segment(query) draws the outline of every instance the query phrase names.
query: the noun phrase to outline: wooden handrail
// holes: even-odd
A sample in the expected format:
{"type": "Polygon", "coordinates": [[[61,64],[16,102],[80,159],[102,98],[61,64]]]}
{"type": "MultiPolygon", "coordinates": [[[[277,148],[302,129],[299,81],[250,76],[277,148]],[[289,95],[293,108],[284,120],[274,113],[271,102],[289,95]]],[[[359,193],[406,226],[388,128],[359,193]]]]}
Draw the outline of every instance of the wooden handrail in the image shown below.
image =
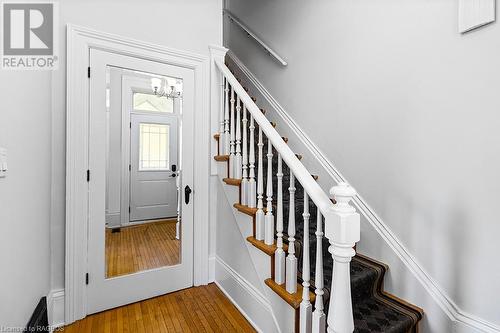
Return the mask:
{"type": "Polygon", "coordinates": [[[246,107],[247,111],[252,115],[254,120],[259,126],[286,163],[295,177],[300,183],[308,194],[310,198],[320,210],[324,216],[330,215],[333,204],[329,197],[312,177],[308,171],[278,133],[238,81],[234,76],[226,65],[222,61],[215,59],[215,63],[217,67],[229,83],[246,107]]]}

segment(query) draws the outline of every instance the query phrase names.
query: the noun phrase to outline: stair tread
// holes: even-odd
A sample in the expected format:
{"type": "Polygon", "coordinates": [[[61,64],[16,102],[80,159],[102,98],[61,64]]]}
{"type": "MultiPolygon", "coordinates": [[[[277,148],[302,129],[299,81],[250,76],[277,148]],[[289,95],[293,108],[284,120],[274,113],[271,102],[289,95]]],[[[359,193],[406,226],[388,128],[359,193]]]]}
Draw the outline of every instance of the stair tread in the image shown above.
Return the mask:
{"type": "MultiPolygon", "coordinates": [[[[235,208],[239,211],[243,213],[253,217],[256,213],[258,209],[256,208],[252,208],[245,205],[243,205],[239,203],[237,203],[233,204],[234,209],[235,208]]],[[[267,208],[263,208],[264,213],[267,212],[267,208]]]]}
{"type": "Polygon", "coordinates": [[[229,161],[229,155],[218,155],[214,156],[214,159],[217,161],[229,161]]]}
{"type": "MultiPolygon", "coordinates": [[[[301,284],[297,284],[297,292],[293,294],[288,293],[286,290],[285,284],[277,284],[273,279],[269,278],[265,280],[266,285],[279,295],[282,299],[295,309],[299,308],[302,301],[302,296],[303,288],[301,284]]],[[[310,292],[310,303],[314,303],[315,298],[315,294],[312,292],[310,292]]]]}
{"type": "Polygon", "coordinates": [[[242,181],[241,179],[229,178],[224,178],[223,180],[226,184],[234,186],[240,186],[242,181]]]}
{"type": "MultiPolygon", "coordinates": [[[[276,240],[273,245],[268,245],[263,241],[257,240],[255,237],[251,236],[246,238],[248,242],[249,242],[257,248],[269,255],[274,255],[275,252],[277,248],[276,240]]],[[[284,244],[283,245],[283,250],[286,252],[288,249],[288,245],[284,244]]]]}
{"type": "Polygon", "coordinates": [[[237,203],[236,203],[232,206],[235,208],[239,211],[246,214],[251,216],[255,216],[256,211],[257,213],[257,208],[251,208],[247,206],[237,203]]]}

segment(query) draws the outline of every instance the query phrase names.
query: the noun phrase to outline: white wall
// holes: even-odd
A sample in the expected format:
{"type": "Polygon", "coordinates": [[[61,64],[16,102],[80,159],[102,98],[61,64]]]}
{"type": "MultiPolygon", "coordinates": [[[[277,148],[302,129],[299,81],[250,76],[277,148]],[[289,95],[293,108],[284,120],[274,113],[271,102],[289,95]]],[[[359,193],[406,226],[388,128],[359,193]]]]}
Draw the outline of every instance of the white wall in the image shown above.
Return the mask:
{"type": "Polygon", "coordinates": [[[7,179],[0,179],[0,220],[2,239],[0,250],[2,283],[0,287],[0,325],[25,325],[39,298],[50,290],[64,288],[65,160],[65,54],[66,24],[70,23],[183,50],[209,55],[208,44],[221,44],[221,0],[147,0],[143,1],[125,0],[59,0],[60,12],[60,70],[53,72],[0,72],[0,89],[3,103],[0,113],[0,146],[8,149],[10,170],[7,179]]]}
{"type": "MultiPolygon", "coordinates": [[[[497,299],[500,295],[500,268],[497,263],[499,225],[496,210],[500,197],[500,142],[497,128],[500,121],[500,45],[498,41],[500,27],[497,23],[467,35],[457,34],[457,2],[448,0],[351,0],[305,2],[296,0],[254,1],[228,0],[226,6],[288,61],[288,68],[280,67],[236,27],[226,23],[225,37],[227,46],[242,60],[358,191],[415,257],[427,272],[461,309],[495,324],[500,324],[500,313],[497,299]]],[[[389,275],[388,280],[393,289],[404,290],[409,286],[399,285],[389,275]]],[[[396,272],[396,276],[408,276],[408,272],[396,272]]],[[[380,249],[370,248],[372,253],[383,253],[380,249]]],[[[373,247],[386,245],[374,242],[369,241],[373,247]]]]}

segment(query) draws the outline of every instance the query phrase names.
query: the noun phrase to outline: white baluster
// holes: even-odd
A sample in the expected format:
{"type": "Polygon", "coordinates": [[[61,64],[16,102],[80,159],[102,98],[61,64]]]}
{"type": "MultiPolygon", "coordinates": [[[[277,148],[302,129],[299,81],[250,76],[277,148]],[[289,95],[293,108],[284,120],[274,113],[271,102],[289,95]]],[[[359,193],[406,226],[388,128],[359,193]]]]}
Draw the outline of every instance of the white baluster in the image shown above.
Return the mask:
{"type": "Polygon", "coordinates": [[[303,220],[304,224],[303,237],[303,257],[302,274],[303,284],[302,301],[300,305],[300,333],[310,333],[312,328],[312,305],[310,302],[310,289],[309,291],[310,283],[310,272],[309,227],[309,220],[310,216],[309,209],[309,198],[307,193],[304,193],[304,205],[303,220]]]}
{"type": "Polygon", "coordinates": [[[225,97],[225,85],[226,80],[221,74],[222,80],[223,78],[223,83],[221,87],[221,93],[222,99],[221,97],[222,102],[220,106],[219,123],[219,130],[218,151],[218,155],[223,155],[224,153],[224,119],[225,97]]]}
{"type": "Polygon", "coordinates": [[[270,140],[268,140],[267,167],[267,187],[266,191],[267,199],[267,210],[265,218],[265,244],[270,245],[274,245],[274,216],[272,210],[272,204],[273,188],[272,181],[273,177],[272,170],[272,160],[273,154],[272,150],[273,148],[270,140]]]}
{"type": "Polygon", "coordinates": [[[290,170],[290,181],[289,194],[290,192],[289,207],[288,240],[289,240],[288,251],[288,255],[286,259],[286,288],[287,292],[291,293],[295,293],[297,290],[297,259],[295,256],[295,207],[294,196],[296,188],[295,187],[295,181],[293,173],[292,174],[290,170]]]}
{"type": "Polygon", "coordinates": [[[235,155],[234,164],[233,178],[238,179],[242,179],[242,166],[241,143],[241,103],[239,95],[237,98],[236,117],[236,137],[235,141],[236,145],[236,151],[235,155]]]}
{"type": "Polygon", "coordinates": [[[265,234],[265,217],[263,209],[263,147],[264,145],[262,135],[262,130],[259,125],[258,148],[258,164],[257,187],[257,201],[256,224],[256,240],[264,240],[265,234]]]}
{"type": "Polygon", "coordinates": [[[231,89],[231,109],[230,130],[230,145],[229,166],[229,178],[234,178],[234,167],[235,145],[235,94],[234,89],[231,89]]]}
{"type": "Polygon", "coordinates": [[[346,183],[340,183],[339,185],[332,188],[330,192],[334,197],[337,203],[332,207],[325,217],[325,233],[330,243],[329,251],[332,255],[334,261],[333,268],[333,275],[327,322],[328,326],[327,331],[330,333],[346,333],[353,332],[354,326],[351,297],[350,276],[350,262],[355,253],[353,248],[360,238],[360,216],[348,202],[356,195],[356,191],[346,183]]]}
{"type": "Polygon", "coordinates": [[[222,150],[224,155],[229,155],[230,151],[230,136],[229,132],[230,127],[229,122],[230,124],[229,117],[229,85],[227,80],[226,78],[225,85],[225,90],[224,88],[225,93],[224,114],[224,133],[223,138],[219,138],[224,141],[224,149],[222,150]]]}
{"type": "Polygon", "coordinates": [[[256,192],[255,169],[255,140],[254,136],[255,128],[254,119],[252,115],[250,115],[250,135],[249,168],[248,194],[247,204],[249,207],[254,208],[256,207],[256,192]]]}
{"type": "Polygon", "coordinates": [[[243,131],[243,142],[242,171],[241,194],[241,205],[248,205],[248,153],[247,130],[247,112],[246,107],[247,106],[243,105],[243,117],[242,121],[243,131]]]}
{"type": "Polygon", "coordinates": [[[285,283],[285,259],[286,255],[283,249],[283,185],[282,158],[280,154],[278,154],[278,161],[277,182],[278,180],[277,189],[277,224],[276,228],[277,232],[277,248],[275,252],[275,282],[280,285],[285,283]]]}
{"type": "Polygon", "coordinates": [[[322,239],[323,241],[322,216],[320,211],[318,207],[317,212],[317,229],[315,234],[316,236],[316,260],[315,283],[316,288],[315,291],[316,296],[315,303],[315,309],[312,315],[312,332],[317,333],[324,333],[326,330],[326,317],[324,312],[323,297],[324,293],[323,286],[324,281],[323,270],[323,260],[322,239]]]}

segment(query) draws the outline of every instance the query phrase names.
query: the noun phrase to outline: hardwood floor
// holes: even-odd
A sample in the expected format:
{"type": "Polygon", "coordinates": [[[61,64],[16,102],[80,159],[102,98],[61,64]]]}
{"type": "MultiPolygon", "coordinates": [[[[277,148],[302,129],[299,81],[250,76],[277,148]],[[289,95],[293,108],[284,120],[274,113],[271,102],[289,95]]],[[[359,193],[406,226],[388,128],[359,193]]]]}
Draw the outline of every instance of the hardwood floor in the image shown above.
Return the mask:
{"type": "Polygon", "coordinates": [[[207,286],[194,287],[129,305],[88,316],[84,319],[62,329],[63,332],[102,333],[126,332],[132,333],[177,332],[256,332],[243,316],[214,283],[207,286]]]}
{"type": "Polygon", "coordinates": [[[121,232],[114,232],[110,229],[106,229],[106,273],[108,278],[165,266],[175,265],[180,262],[180,240],[175,239],[175,225],[176,219],[148,223],[135,226],[121,228],[121,232]]]}

